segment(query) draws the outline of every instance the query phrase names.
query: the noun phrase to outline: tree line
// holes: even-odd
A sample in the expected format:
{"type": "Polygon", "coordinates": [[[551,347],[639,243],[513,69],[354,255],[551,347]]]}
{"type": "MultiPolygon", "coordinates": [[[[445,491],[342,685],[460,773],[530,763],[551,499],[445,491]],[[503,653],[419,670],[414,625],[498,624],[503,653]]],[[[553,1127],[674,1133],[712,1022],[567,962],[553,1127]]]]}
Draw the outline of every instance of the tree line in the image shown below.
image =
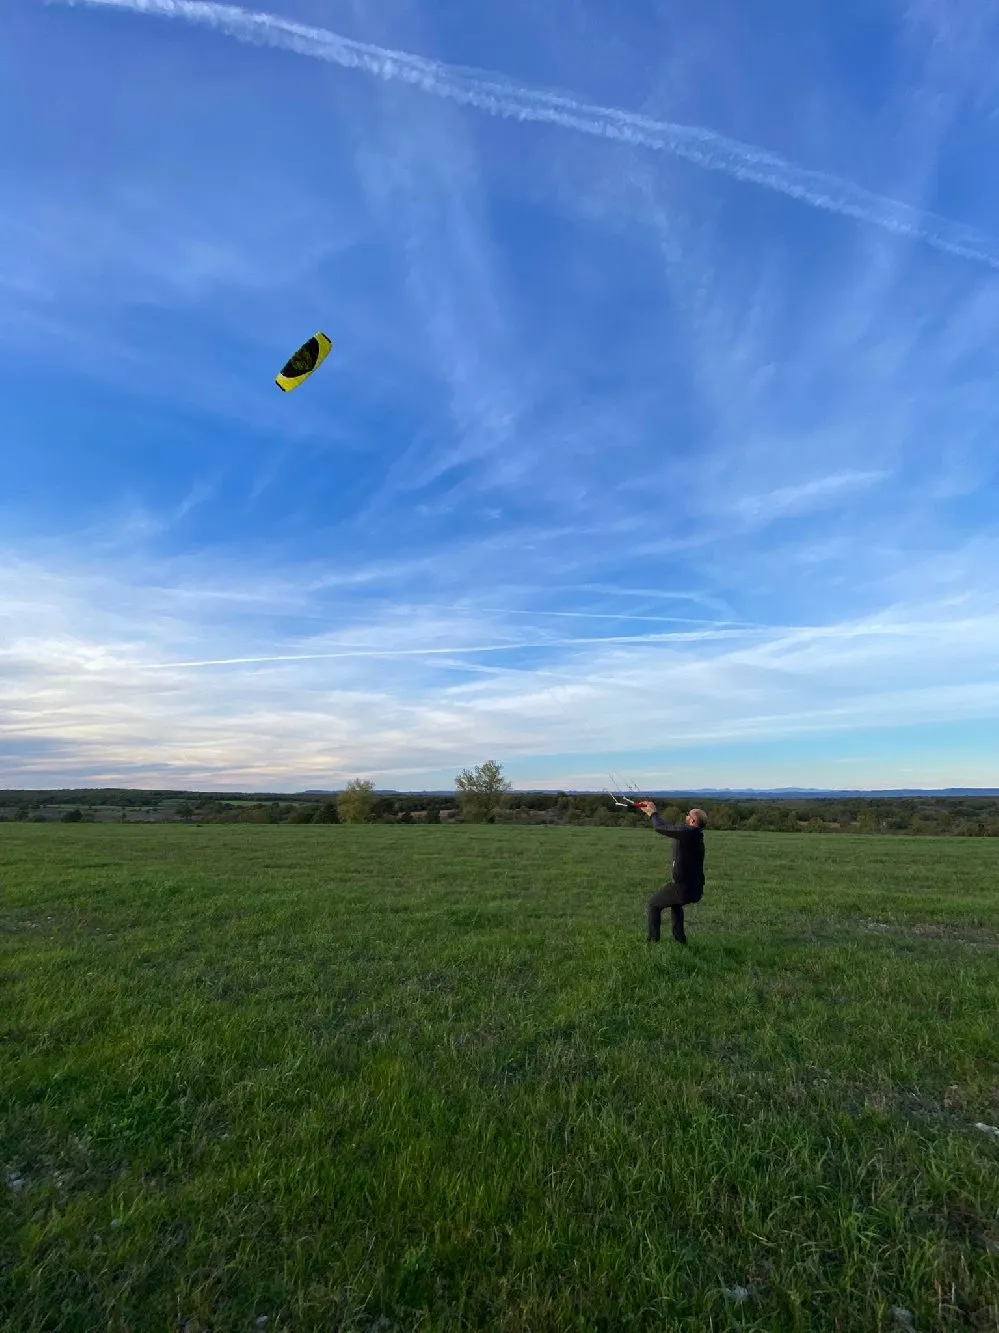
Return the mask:
{"type": "MultiPolygon", "coordinates": [[[[639,827],[648,822],[642,815],[615,807],[604,793],[513,792],[496,760],[457,774],[454,794],[379,793],[371,780],[354,779],[339,793],[314,797],[260,794],[225,796],[215,793],[113,789],[78,789],[0,792],[0,819],[29,820],[48,819],[41,811],[69,807],[56,817],[68,822],[92,822],[101,810],[126,822],[142,817],[202,823],[472,823],[639,827]]],[[[693,803],[707,810],[711,830],[805,833],[820,832],[977,836],[999,836],[999,797],[848,797],[713,799],[690,793],[655,799],[666,822],[679,822],[693,803]]]]}

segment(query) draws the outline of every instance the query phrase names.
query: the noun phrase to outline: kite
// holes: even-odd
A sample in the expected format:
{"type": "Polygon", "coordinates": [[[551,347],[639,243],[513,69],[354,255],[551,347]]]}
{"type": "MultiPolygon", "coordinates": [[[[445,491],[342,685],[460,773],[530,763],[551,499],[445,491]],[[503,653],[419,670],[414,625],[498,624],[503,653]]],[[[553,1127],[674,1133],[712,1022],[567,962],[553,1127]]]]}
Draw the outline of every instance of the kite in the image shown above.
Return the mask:
{"type": "Polygon", "coordinates": [[[275,379],[275,383],[285,392],[291,392],[307,379],[323,362],[332,348],[331,340],[322,332],[318,332],[301,346],[288,361],[275,379]]]}

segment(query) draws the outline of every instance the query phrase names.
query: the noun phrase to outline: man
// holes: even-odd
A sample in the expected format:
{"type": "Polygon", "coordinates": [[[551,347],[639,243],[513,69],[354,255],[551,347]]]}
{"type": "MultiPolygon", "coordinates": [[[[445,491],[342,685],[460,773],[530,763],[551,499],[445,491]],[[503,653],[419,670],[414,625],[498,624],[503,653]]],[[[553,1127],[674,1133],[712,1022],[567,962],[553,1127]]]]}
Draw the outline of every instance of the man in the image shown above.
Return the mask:
{"type": "Polygon", "coordinates": [[[649,900],[646,908],[647,938],[648,942],[659,942],[662,910],[668,905],[671,911],[673,940],[681,944],[687,943],[684,927],[684,906],[702,900],[704,887],[704,854],[703,829],[707,822],[707,815],[703,810],[696,808],[690,811],[682,825],[667,825],[658,813],[654,801],[635,801],[635,806],[652,819],[652,825],[656,832],[675,840],[672,868],[672,882],[659,889],[649,900]]]}

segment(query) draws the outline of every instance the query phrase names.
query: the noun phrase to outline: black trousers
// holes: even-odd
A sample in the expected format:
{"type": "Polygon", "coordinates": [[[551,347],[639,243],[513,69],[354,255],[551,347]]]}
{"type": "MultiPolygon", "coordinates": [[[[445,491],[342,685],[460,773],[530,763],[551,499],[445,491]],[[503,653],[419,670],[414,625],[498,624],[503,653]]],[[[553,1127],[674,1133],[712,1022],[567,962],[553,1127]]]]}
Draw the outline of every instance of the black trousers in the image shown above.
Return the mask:
{"type": "Polygon", "coordinates": [[[673,939],[680,943],[687,943],[684,927],[684,905],[699,902],[703,894],[703,888],[689,886],[672,882],[660,888],[649,900],[646,909],[647,939],[651,942],[659,942],[661,930],[661,917],[664,908],[669,906],[671,914],[673,939]]]}

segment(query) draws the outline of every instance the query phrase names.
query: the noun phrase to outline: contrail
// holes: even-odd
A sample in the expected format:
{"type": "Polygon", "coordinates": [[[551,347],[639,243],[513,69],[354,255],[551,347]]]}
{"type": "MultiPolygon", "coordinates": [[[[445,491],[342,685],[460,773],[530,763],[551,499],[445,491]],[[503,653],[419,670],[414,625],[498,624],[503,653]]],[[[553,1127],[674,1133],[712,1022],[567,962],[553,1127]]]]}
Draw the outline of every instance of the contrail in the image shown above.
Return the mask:
{"type": "MultiPolygon", "coordinates": [[[[150,663],[112,663],[114,667],[126,666],[145,671],[169,671],[174,669],[327,660],[346,660],[364,658],[381,659],[444,656],[461,656],[549,649],[589,645],[593,646],[627,644],[665,644],[724,640],[745,637],[739,630],[721,629],[712,631],[569,637],[532,641],[519,641],[472,645],[453,645],[444,647],[384,648],[359,646],[324,652],[289,653],[150,663]]],[[[99,672],[107,666],[106,662],[96,661],[87,665],[89,670],[99,672]]]]}
{"type": "Polygon", "coordinates": [[[768,151],[726,137],[702,127],[665,122],[613,108],[587,104],[553,92],[519,86],[496,75],[350,39],[325,29],[304,25],[274,15],[202,0],[47,0],[51,3],[80,4],[179,19],[205,26],[244,42],[273,46],[392,81],[410,84],[427,93],[507,119],[556,125],[594,136],[665,152],[742,181],[754,183],[827,212],[849,217],[999,270],[999,241],[976,229],[867,190],[853,182],[822,172],[809,170],[768,151]]]}
{"type": "MultiPolygon", "coordinates": [[[[558,610],[546,608],[513,608],[476,605],[468,609],[475,613],[532,617],[550,617],[592,620],[604,620],[678,624],[713,627],[737,627],[745,629],[760,628],[755,623],[725,618],[712,619],[656,615],[625,611],[614,613],[577,610],[558,610]]],[[[437,603],[421,602],[414,612],[422,610],[455,610],[453,603],[437,603]]],[[[313,619],[325,619],[317,614],[313,619]]]]}

